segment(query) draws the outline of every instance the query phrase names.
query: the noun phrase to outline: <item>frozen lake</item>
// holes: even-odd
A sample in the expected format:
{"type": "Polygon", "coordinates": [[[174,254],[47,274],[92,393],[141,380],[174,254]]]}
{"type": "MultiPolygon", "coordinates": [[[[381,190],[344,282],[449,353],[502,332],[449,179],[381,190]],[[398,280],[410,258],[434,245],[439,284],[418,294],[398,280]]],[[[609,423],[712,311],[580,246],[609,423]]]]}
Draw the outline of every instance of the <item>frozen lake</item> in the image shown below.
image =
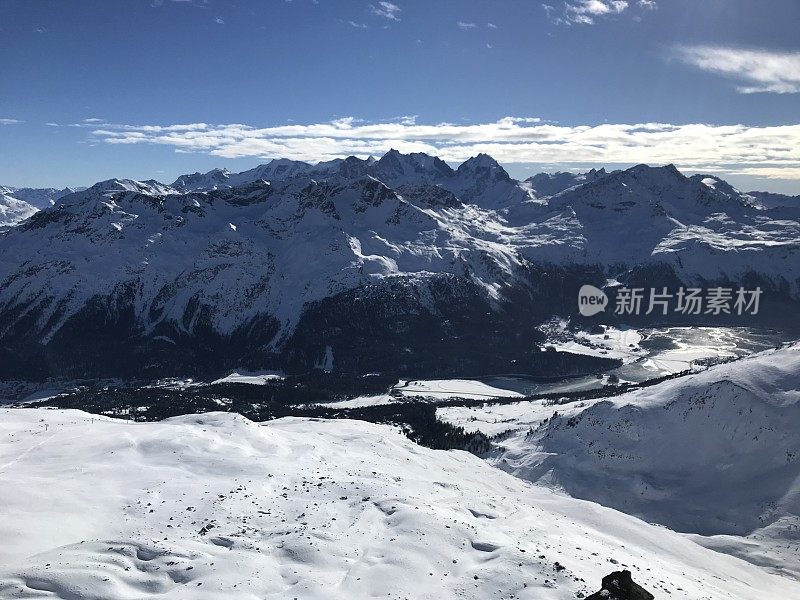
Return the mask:
{"type": "Polygon", "coordinates": [[[459,391],[468,392],[467,397],[476,398],[486,394],[486,387],[497,391],[496,397],[509,396],[513,392],[524,395],[581,391],[597,388],[608,384],[609,376],[616,375],[620,381],[637,383],[691,369],[701,370],[707,364],[738,358],[788,342],[793,338],[780,331],[748,328],[708,327],[671,327],[643,329],[620,329],[608,328],[605,333],[593,334],[582,332],[573,335],[571,340],[551,344],[558,350],[621,359],[624,364],[619,368],[611,369],[599,376],[593,375],[549,381],[525,377],[508,376],[485,378],[474,381],[474,389],[468,389],[463,380],[443,381],[415,381],[407,383],[401,392],[410,394],[412,390],[419,395],[429,395],[433,397],[459,396],[459,391]]]}

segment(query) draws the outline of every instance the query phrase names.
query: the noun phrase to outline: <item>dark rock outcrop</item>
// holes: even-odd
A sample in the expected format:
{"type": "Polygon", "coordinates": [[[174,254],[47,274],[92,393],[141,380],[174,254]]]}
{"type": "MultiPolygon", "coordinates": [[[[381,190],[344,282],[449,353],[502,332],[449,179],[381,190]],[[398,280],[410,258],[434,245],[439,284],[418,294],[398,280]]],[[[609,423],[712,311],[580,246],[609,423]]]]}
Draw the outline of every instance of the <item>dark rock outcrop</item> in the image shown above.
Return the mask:
{"type": "Polygon", "coordinates": [[[654,596],[632,580],[631,572],[627,570],[613,572],[603,578],[601,590],[587,597],[586,600],[654,600],[654,596]]]}

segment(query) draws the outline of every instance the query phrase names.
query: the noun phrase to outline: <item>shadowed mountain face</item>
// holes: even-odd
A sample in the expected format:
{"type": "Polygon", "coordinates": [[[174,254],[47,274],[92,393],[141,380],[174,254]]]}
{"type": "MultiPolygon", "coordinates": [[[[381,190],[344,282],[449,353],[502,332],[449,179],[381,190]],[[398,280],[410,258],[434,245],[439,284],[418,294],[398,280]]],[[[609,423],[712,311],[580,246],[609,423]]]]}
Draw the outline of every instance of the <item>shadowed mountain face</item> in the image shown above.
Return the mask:
{"type": "Polygon", "coordinates": [[[562,172],[550,173],[539,173],[525,180],[525,182],[530,184],[531,190],[539,197],[545,198],[559,193],[570,188],[596,180],[607,175],[605,169],[596,170],[592,169],[585,173],[562,172]]]}
{"type": "Polygon", "coordinates": [[[597,369],[602,360],[544,357],[536,325],[554,315],[575,316],[577,290],[586,282],[602,287],[609,279],[646,285],[760,284],[765,290],[763,318],[785,319],[785,306],[796,306],[800,273],[800,210],[789,207],[769,209],[717,179],[685,177],[673,167],[639,167],[611,173],[595,171],[552,188],[559,192],[545,197],[533,181],[517,182],[492,158],[481,154],[454,170],[436,157],[392,151],[379,160],[350,158],[314,165],[281,159],[236,175],[223,170],[183,176],[170,186],[154,181],[109,180],[68,195],[0,237],[0,376],[182,374],[244,366],[302,371],[318,367],[355,372],[389,370],[446,375],[507,372],[551,374],[597,369]]]}

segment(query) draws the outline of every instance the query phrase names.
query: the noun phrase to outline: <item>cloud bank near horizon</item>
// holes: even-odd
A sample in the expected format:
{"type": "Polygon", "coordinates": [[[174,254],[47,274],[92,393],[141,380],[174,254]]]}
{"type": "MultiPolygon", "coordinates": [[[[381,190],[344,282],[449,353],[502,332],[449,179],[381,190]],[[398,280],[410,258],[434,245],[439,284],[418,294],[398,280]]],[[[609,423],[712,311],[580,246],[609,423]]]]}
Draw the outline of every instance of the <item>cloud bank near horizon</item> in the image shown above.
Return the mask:
{"type": "Polygon", "coordinates": [[[486,153],[503,163],[560,164],[674,164],[684,170],[714,172],[767,178],[800,180],[800,125],[765,126],[649,123],[566,126],[532,117],[506,117],[494,122],[475,124],[442,123],[430,125],[416,123],[416,118],[404,117],[375,124],[349,117],[321,123],[285,125],[261,128],[240,124],[213,124],[201,123],[162,125],[97,124],[91,134],[94,140],[110,144],[148,144],[166,146],[182,153],[202,153],[229,159],[251,157],[262,159],[283,158],[315,162],[351,155],[362,157],[381,155],[393,148],[405,153],[420,152],[438,156],[448,162],[460,162],[480,153],[486,153]]]}

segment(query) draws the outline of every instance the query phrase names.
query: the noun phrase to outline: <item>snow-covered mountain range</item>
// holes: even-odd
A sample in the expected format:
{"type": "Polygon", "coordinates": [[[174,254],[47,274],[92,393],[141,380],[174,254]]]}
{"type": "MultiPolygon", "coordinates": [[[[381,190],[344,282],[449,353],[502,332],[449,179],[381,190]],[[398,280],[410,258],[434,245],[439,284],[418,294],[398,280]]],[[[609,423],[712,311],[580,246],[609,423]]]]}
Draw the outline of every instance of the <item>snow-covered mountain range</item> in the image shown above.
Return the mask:
{"type": "Polygon", "coordinates": [[[491,156],[478,155],[454,169],[435,157],[391,151],[378,160],[351,157],[315,165],[283,159],[237,174],[221,170],[182,176],[172,184],[113,179],[65,196],[0,237],[0,333],[10,370],[44,356],[51,372],[134,371],[146,363],[174,370],[189,363],[241,366],[246,356],[253,367],[309,368],[324,363],[332,368],[365,372],[399,364],[399,369],[421,369],[446,355],[450,372],[471,368],[493,355],[492,372],[535,371],[535,324],[557,312],[573,314],[579,285],[637,278],[660,283],[757,283],[784,302],[796,302],[800,289],[800,208],[790,205],[767,208],[761,199],[737,191],[719,179],[705,176],[685,177],[673,167],[638,166],[627,170],[515,181],[491,156]],[[484,338],[499,340],[477,359],[484,338]]]}

